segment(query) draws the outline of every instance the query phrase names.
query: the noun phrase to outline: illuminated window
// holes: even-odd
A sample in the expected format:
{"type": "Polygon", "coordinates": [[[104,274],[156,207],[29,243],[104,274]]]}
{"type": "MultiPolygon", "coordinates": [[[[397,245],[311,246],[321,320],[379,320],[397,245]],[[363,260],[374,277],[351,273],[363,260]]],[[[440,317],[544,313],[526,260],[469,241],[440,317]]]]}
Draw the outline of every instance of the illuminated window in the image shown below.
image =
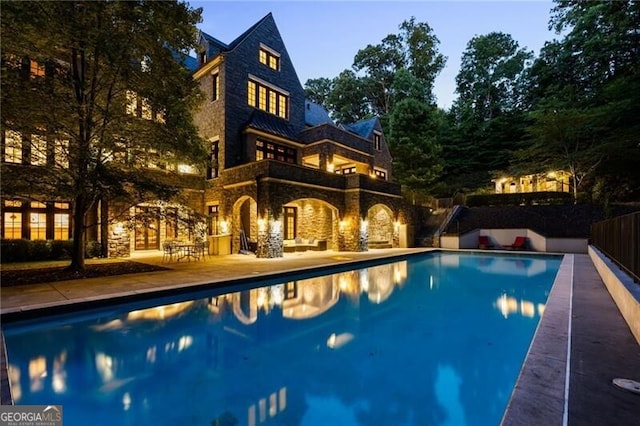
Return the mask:
{"type": "Polygon", "coordinates": [[[273,91],[269,91],[269,101],[268,112],[272,114],[277,115],[277,109],[276,111],[277,105],[277,93],[273,91]]]}
{"type": "Polygon", "coordinates": [[[45,66],[40,64],[37,62],[31,59],[30,64],[30,76],[33,78],[37,77],[41,77],[45,75],[45,66]]]}
{"type": "Polygon", "coordinates": [[[264,159],[264,142],[259,140],[257,141],[256,142],[256,161],[259,161],[264,159]]]}
{"type": "Polygon", "coordinates": [[[8,212],[4,211],[4,227],[3,238],[8,239],[18,239],[22,238],[22,214],[19,212],[8,212]]]}
{"type": "Polygon", "coordinates": [[[30,240],[42,240],[46,239],[46,213],[42,213],[30,212],[30,240]]]}
{"type": "Polygon", "coordinates": [[[336,170],[336,174],[337,173],[345,175],[350,174],[355,174],[356,172],[356,166],[352,166],[350,167],[346,167],[336,170]]]}
{"type": "Polygon", "coordinates": [[[63,168],[69,168],[69,140],[62,140],[56,139],[54,142],[54,158],[55,166],[63,168]]]}
{"type": "Polygon", "coordinates": [[[381,134],[377,132],[374,132],[374,149],[377,150],[381,150],[381,134]]]}
{"type": "Polygon", "coordinates": [[[278,116],[282,118],[288,118],[288,96],[272,87],[253,81],[249,80],[248,85],[248,105],[251,106],[256,107],[262,110],[278,116]]]}
{"type": "Polygon", "coordinates": [[[297,232],[296,226],[297,208],[295,207],[284,207],[284,239],[286,240],[295,239],[297,232]]]}
{"type": "Polygon", "coordinates": [[[374,169],[374,175],[378,178],[385,180],[386,180],[387,176],[387,174],[385,171],[378,169],[374,169]]]}
{"type": "Polygon", "coordinates": [[[41,202],[37,202],[31,202],[30,205],[31,208],[42,208],[42,209],[46,208],[46,204],[41,202]]]}
{"type": "Polygon", "coordinates": [[[7,207],[12,207],[19,208],[22,206],[22,202],[21,201],[13,200],[5,200],[4,202],[4,206],[7,207]]]}
{"type": "Polygon", "coordinates": [[[275,159],[279,161],[294,164],[296,163],[297,156],[297,152],[295,149],[286,146],[268,142],[268,143],[258,140],[256,143],[256,162],[265,159],[275,159]]]}
{"type": "Polygon", "coordinates": [[[259,49],[259,62],[265,65],[274,70],[279,70],[280,66],[280,55],[274,51],[270,50],[264,46],[259,49]]]}
{"type": "Polygon", "coordinates": [[[208,227],[209,235],[219,235],[219,205],[213,205],[208,207],[208,227]]]}
{"type": "Polygon", "coordinates": [[[285,118],[288,116],[287,111],[287,97],[281,94],[278,94],[278,110],[277,115],[283,118],[285,118]]]}
{"type": "Polygon", "coordinates": [[[256,105],[256,83],[252,81],[248,81],[248,105],[251,106],[255,107],[256,105]]]}
{"type": "Polygon", "coordinates": [[[258,108],[265,111],[267,110],[267,88],[264,86],[260,85],[258,88],[258,108]]]}
{"type": "Polygon", "coordinates": [[[144,119],[150,120],[153,118],[152,109],[148,99],[144,98],[141,98],[141,117],[144,119]]]}
{"type": "Polygon", "coordinates": [[[128,90],[126,92],[126,114],[136,116],[137,114],[137,96],[135,92],[128,90]]]}
{"type": "Polygon", "coordinates": [[[32,134],[31,139],[31,157],[30,161],[32,165],[46,165],[47,155],[47,144],[45,138],[39,135],[32,134]]]}
{"type": "Polygon", "coordinates": [[[22,163],[22,139],[20,134],[14,131],[10,130],[5,130],[5,148],[4,161],[12,163],[22,163]]]}
{"type": "Polygon", "coordinates": [[[65,240],[69,239],[69,213],[55,213],[54,216],[54,240],[65,240]]]}
{"type": "Polygon", "coordinates": [[[54,202],[54,207],[57,209],[69,209],[69,203],[60,203],[56,202],[55,204],[54,202]]]}

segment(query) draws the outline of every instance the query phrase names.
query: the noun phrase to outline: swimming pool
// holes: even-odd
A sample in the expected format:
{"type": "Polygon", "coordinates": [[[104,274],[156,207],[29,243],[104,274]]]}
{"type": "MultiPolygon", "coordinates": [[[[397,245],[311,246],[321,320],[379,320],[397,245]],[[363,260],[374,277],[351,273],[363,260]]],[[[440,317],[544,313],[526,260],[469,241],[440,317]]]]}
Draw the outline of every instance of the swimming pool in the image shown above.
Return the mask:
{"type": "Polygon", "coordinates": [[[224,425],[362,425],[499,424],[560,264],[561,257],[437,252],[322,276],[291,276],[287,281],[260,283],[232,290],[200,292],[143,304],[129,304],[93,312],[4,325],[12,392],[16,404],[63,404],[65,425],[217,424],[224,425]]]}

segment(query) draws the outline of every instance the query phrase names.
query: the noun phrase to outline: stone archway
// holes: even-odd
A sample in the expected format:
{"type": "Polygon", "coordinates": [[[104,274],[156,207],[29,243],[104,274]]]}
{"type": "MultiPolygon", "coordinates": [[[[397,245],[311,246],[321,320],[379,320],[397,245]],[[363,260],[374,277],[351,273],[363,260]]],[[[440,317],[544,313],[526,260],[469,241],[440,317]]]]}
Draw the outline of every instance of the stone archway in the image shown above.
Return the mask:
{"type": "Polygon", "coordinates": [[[393,212],[389,207],[383,204],[377,204],[368,209],[367,213],[368,231],[368,248],[389,248],[393,247],[394,233],[393,212]]]}
{"type": "Polygon", "coordinates": [[[257,202],[251,196],[242,196],[233,204],[232,213],[232,253],[238,253],[241,249],[241,231],[244,233],[251,246],[257,239],[258,234],[257,223],[257,202]]]}
{"type": "Polygon", "coordinates": [[[287,247],[288,243],[296,239],[306,242],[311,241],[313,242],[306,247],[312,247],[312,249],[327,249],[338,250],[338,234],[339,214],[337,208],[325,201],[313,198],[303,198],[291,201],[283,206],[283,239],[285,242],[285,251],[292,251],[291,246],[287,247]],[[315,242],[320,241],[320,246],[315,242]]]}

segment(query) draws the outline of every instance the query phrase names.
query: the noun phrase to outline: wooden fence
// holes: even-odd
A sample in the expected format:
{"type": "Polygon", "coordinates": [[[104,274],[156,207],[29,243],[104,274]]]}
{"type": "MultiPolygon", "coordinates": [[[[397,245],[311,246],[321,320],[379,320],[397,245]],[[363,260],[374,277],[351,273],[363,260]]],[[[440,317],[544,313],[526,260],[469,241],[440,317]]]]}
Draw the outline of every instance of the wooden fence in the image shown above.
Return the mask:
{"type": "Polygon", "coordinates": [[[592,224],[591,229],[591,243],[607,256],[627,273],[629,274],[636,283],[640,283],[640,212],[633,213],[592,224]]]}

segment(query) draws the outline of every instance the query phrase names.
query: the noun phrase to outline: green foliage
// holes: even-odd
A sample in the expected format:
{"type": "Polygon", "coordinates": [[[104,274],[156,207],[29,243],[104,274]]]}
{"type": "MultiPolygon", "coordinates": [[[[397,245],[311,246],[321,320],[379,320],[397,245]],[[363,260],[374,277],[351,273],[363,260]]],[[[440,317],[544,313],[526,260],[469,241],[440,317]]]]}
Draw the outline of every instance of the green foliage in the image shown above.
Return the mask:
{"type": "Polygon", "coordinates": [[[72,250],[73,240],[35,240],[33,241],[24,239],[0,240],[0,247],[1,263],[53,260],[68,259],[72,250]]]}
{"type": "Polygon", "coordinates": [[[102,256],[102,246],[100,242],[94,240],[87,242],[86,249],[86,257],[89,258],[97,258],[102,256]]]}
{"type": "Polygon", "coordinates": [[[469,207],[490,206],[504,206],[509,205],[513,206],[524,205],[537,205],[560,204],[570,204],[573,200],[571,194],[562,192],[533,192],[531,193],[497,194],[472,194],[466,196],[465,204],[469,207]]]}
{"type": "Polygon", "coordinates": [[[188,4],[174,1],[148,2],[142,0],[102,2],[7,2],[2,8],[3,71],[2,76],[2,126],[28,135],[37,132],[47,139],[68,141],[68,167],[49,167],[46,175],[34,180],[17,170],[11,180],[3,179],[2,185],[4,194],[17,193],[24,190],[26,179],[30,193],[54,194],[73,201],[75,242],[72,268],[83,269],[84,214],[101,198],[118,199],[135,205],[141,194],[152,194],[161,199],[175,195],[175,189],[159,180],[152,182],[157,174],[147,174],[144,183],[139,180],[140,173],[151,162],[161,160],[202,165],[208,154],[193,122],[193,112],[202,98],[198,84],[180,61],[196,46],[196,23],[200,21],[200,10],[191,9],[188,4]],[[21,65],[24,57],[45,66],[45,76],[30,78],[21,65]],[[126,111],[133,97],[138,98],[137,111],[140,115],[150,113],[151,117],[141,118],[126,111]]]}
{"type": "Polygon", "coordinates": [[[304,85],[305,93],[305,97],[310,100],[318,104],[323,105],[328,105],[328,97],[332,90],[334,84],[332,80],[328,78],[322,77],[320,78],[312,79],[308,79],[304,85]]]}
{"type": "Polygon", "coordinates": [[[441,149],[437,142],[437,135],[439,130],[441,119],[439,111],[436,107],[429,106],[413,98],[407,98],[396,105],[390,117],[389,145],[394,161],[394,175],[397,181],[412,193],[425,193],[429,191],[431,185],[438,177],[442,169],[442,164],[439,156],[441,149]]]}

